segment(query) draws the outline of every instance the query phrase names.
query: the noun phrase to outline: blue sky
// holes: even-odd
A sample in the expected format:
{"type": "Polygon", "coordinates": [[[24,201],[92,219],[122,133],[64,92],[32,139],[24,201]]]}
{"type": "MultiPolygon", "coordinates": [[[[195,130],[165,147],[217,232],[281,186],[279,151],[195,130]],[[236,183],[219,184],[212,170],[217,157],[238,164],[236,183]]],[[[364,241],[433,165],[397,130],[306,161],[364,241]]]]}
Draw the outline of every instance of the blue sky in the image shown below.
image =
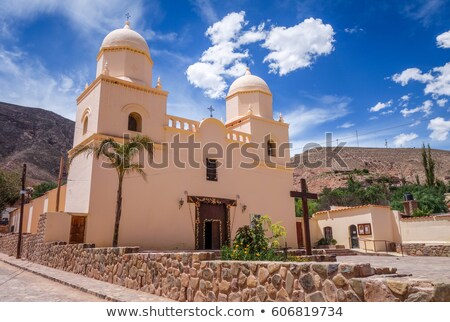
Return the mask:
{"type": "Polygon", "coordinates": [[[208,116],[207,106],[212,105],[216,108],[215,116],[224,118],[226,87],[249,66],[253,74],[260,76],[268,83],[274,98],[274,117],[281,113],[291,125],[290,132],[295,152],[299,152],[307,142],[324,143],[326,132],[332,132],[334,138],[356,147],[356,130],[360,146],[384,147],[386,140],[389,147],[419,147],[425,142],[436,148],[450,149],[450,2],[443,0],[413,1],[352,1],[348,0],[312,1],[219,1],[207,0],[177,1],[75,0],[70,2],[55,0],[28,1],[22,0],[0,0],[2,10],[0,25],[0,101],[45,108],[72,119],[76,109],[75,99],[95,77],[96,57],[102,40],[111,30],[123,27],[126,12],[130,13],[131,27],[147,38],[154,63],[153,76],[160,75],[164,89],[169,91],[168,113],[196,119],[208,116]]]}

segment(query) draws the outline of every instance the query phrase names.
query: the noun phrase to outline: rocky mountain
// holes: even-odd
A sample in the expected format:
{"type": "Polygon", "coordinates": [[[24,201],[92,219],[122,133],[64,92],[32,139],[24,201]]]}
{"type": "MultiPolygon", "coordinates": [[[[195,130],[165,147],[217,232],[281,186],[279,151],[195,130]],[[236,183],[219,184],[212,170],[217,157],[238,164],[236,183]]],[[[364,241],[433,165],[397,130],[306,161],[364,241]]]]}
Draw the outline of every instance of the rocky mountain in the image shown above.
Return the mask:
{"type": "MultiPolygon", "coordinates": [[[[300,178],[306,178],[308,185],[308,190],[312,192],[321,192],[324,187],[335,188],[345,186],[349,175],[353,175],[355,179],[369,184],[381,180],[388,180],[394,184],[401,184],[405,182],[415,183],[417,174],[421,183],[425,183],[425,175],[422,163],[421,149],[407,148],[367,148],[345,147],[338,153],[340,160],[329,153],[327,163],[327,152],[325,149],[319,150],[313,150],[294,156],[294,162],[297,166],[294,175],[294,180],[296,188],[300,189],[300,178]]],[[[450,151],[432,149],[431,154],[436,163],[436,178],[448,182],[450,178],[450,151]]]]}
{"type": "Polygon", "coordinates": [[[22,164],[27,162],[27,184],[50,180],[55,181],[59,171],[59,160],[62,155],[66,156],[73,143],[73,136],[75,123],[59,115],[44,109],[26,107],[0,102],[0,168],[5,169],[21,171],[22,164]]]}

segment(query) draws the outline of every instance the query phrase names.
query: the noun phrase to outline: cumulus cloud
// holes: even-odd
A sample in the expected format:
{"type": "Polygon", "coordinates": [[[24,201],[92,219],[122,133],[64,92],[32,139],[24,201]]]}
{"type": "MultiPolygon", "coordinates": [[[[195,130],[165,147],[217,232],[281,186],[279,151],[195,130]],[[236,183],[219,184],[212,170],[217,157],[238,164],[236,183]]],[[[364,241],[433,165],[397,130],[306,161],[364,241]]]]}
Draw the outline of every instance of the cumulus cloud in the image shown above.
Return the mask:
{"type": "Polygon", "coordinates": [[[450,48],[450,31],[448,31],[441,34],[436,37],[437,46],[441,48],[450,48]]]}
{"type": "Polygon", "coordinates": [[[450,96],[450,63],[446,63],[444,66],[432,68],[435,74],[434,78],[429,81],[426,86],[424,90],[425,94],[430,94],[440,96],[444,95],[446,96],[450,96]]]}
{"type": "Polygon", "coordinates": [[[295,26],[289,28],[285,27],[274,27],[269,31],[265,30],[265,23],[248,27],[249,22],[245,20],[245,11],[230,13],[220,20],[211,25],[204,34],[211,40],[211,46],[203,52],[199,60],[187,68],[186,75],[189,82],[196,87],[202,89],[206,96],[215,99],[225,97],[225,92],[228,86],[227,81],[231,78],[235,78],[244,74],[246,66],[243,62],[251,57],[249,51],[245,46],[254,43],[261,42],[261,47],[268,49],[270,53],[262,60],[269,63],[270,72],[284,75],[297,69],[310,66],[318,56],[328,54],[333,50],[334,32],[332,26],[323,24],[320,19],[309,18],[295,26]]]}
{"type": "Polygon", "coordinates": [[[448,101],[448,99],[443,98],[441,99],[437,99],[436,102],[438,106],[443,107],[445,106],[448,101]]]}
{"type": "Polygon", "coordinates": [[[409,127],[413,127],[417,126],[421,124],[421,122],[422,121],[418,120],[413,123],[409,125],[409,127]]]}
{"type": "Polygon", "coordinates": [[[406,133],[402,133],[394,137],[394,146],[399,147],[405,146],[407,143],[417,138],[418,136],[418,135],[414,133],[404,134],[406,133]]]}
{"type": "Polygon", "coordinates": [[[391,100],[388,101],[383,103],[381,102],[379,102],[374,106],[370,108],[370,112],[379,112],[381,110],[391,106],[393,102],[392,98],[391,100]]]}
{"type": "Polygon", "coordinates": [[[427,73],[424,74],[420,69],[416,68],[409,68],[400,73],[394,74],[392,78],[394,82],[399,83],[403,86],[407,85],[411,80],[415,80],[424,83],[433,80],[433,76],[427,73]]]}
{"type": "Polygon", "coordinates": [[[450,132],[450,120],[448,120],[448,121],[441,117],[438,117],[431,120],[430,121],[427,128],[432,131],[430,134],[430,138],[434,140],[440,141],[444,141],[447,140],[449,132],[450,132]]]}
{"type": "Polygon", "coordinates": [[[401,114],[405,117],[407,117],[412,114],[419,112],[423,112],[425,116],[427,116],[431,114],[431,107],[433,106],[433,102],[430,100],[426,100],[422,105],[413,109],[409,109],[405,108],[400,111],[401,114]]]}
{"type": "Polygon", "coordinates": [[[400,99],[405,102],[410,100],[411,96],[410,94],[406,94],[408,95],[403,95],[400,99]]]}
{"type": "Polygon", "coordinates": [[[330,54],[334,48],[333,45],[334,40],[333,36],[335,34],[331,25],[323,23],[321,19],[308,18],[302,22],[290,28],[282,27],[273,27],[269,33],[263,45],[261,45],[271,51],[264,59],[264,62],[269,62],[270,72],[284,75],[300,68],[304,68],[310,66],[318,56],[330,54]]]}
{"type": "Polygon", "coordinates": [[[343,128],[346,129],[354,126],[355,124],[350,122],[346,122],[341,125],[337,127],[339,128],[343,128]]]}
{"type": "Polygon", "coordinates": [[[346,33],[353,34],[355,33],[364,31],[364,29],[357,26],[356,26],[349,28],[345,28],[344,30],[346,33]]]}

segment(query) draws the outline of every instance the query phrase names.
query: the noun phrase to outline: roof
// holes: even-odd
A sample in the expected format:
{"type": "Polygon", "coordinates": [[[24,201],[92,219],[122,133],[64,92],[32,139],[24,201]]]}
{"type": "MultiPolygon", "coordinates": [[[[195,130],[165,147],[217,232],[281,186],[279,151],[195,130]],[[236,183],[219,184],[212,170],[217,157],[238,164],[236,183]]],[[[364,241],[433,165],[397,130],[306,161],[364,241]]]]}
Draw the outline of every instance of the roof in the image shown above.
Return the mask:
{"type": "Polygon", "coordinates": [[[129,26],[129,22],[127,21],[124,27],[120,29],[117,29],[109,33],[104,39],[102,43],[101,48],[115,47],[119,47],[124,46],[133,48],[149,54],[149,48],[147,43],[143,37],[129,26]]]}
{"type": "Polygon", "coordinates": [[[375,205],[370,204],[366,205],[357,206],[349,207],[344,207],[332,210],[321,211],[319,212],[314,213],[314,217],[315,215],[319,215],[331,213],[341,212],[345,211],[350,210],[365,208],[369,208],[373,207],[378,208],[384,208],[391,209],[391,207],[389,206],[375,205]]]}
{"type": "Polygon", "coordinates": [[[231,85],[227,96],[230,96],[239,92],[252,91],[260,91],[265,93],[271,95],[270,89],[265,81],[261,78],[257,76],[251,74],[251,73],[248,67],[244,75],[236,79],[231,85]]]}

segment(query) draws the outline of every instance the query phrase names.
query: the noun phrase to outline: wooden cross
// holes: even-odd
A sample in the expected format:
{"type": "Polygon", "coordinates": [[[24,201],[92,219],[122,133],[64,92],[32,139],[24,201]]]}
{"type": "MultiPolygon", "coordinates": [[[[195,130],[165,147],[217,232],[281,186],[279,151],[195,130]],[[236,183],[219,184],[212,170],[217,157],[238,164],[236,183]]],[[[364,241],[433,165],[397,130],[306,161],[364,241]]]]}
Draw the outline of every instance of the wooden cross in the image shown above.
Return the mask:
{"type": "Polygon", "coordinates": [[[210,111],[210,115],[211,119],[213,116],[212,112],[216,110],[211,106],[207,109],[210,111]]]}
{"type": "Polygon", "coordinates": [[[308,199],[318,200],[318,195],[314,193],[308,193],[307,188],[306,179],[301,179],[301,192],[295,191],[291,191],[290,194],[291,197],[300,198],[302,201],[302,206],[303,218],[305,237],[306,251],[307,255],[312,255],[311,240],[309,222],[308,199]]]}

